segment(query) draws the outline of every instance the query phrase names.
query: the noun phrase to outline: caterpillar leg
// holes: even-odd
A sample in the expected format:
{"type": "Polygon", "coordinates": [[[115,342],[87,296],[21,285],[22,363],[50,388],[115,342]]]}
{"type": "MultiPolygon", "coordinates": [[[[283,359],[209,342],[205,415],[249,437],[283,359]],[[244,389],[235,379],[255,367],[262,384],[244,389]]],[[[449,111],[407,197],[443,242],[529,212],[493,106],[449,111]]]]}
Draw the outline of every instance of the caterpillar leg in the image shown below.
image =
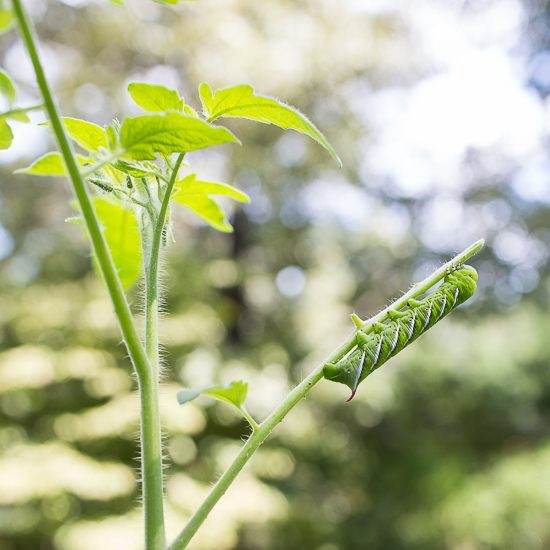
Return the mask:
{"type": "Polygon", "coordinates": [[[388,312],[390,319],[391,320],[398,319],[403,317],[408,314],[407,313],[396,310],[391,310],[391,308],[388,312]]]}
{"type": "MultiPolygon", "coordinates": [[[[364,349],[373,337],[366,334],[361,331],[357,331],[356,336],[357,345],[361,348],[364,349]]],[[[383,332],[387,328],[386,324],[374,322],[373,324],[374,332],[377,333],[383,332]]]]}
{"type": "Polygon", "coordinates": [[[379,333],[384,331],[387,327],[387,325],[383,323],[375,322],[373,324],[374,332],[379,333]]]}
{"type": "Polygon", "coordinates": [[[456,264],[451,264],[451,266],[447,268],[446,272],[448,276],[449,275],[453,272],[458,270],[462,268],[464,264],[464,263],[459,262],[456,264]]]}
{"type": "Polygon", "coordinates": [[[367,344],[369,341],[369,337],[364,333],[360,331],[358,331],[356,335],[357,344],[360,348],[364,349],[367,344]]]}
{"type": "Polygon", "coordinates": [[[415,308],[420,306],[424,304],[423,303],[422,301],[418,301],[414,299],[410,299],[407,303],[408,307],[411,308],[415,308]]]}

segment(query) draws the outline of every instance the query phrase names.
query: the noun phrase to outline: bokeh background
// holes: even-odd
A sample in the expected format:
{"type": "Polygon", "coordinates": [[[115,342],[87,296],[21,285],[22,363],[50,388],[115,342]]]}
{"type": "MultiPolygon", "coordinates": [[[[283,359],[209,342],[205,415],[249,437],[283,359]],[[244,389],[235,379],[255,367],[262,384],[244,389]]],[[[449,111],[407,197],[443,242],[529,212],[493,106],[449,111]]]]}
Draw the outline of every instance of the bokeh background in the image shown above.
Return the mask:
{"type": "MultiPolygon", "coordinates": [[[[171,7],[144,0],[129,0],[123,10],[102,1],[27,1],[43,43],[43,57],[65,114],[102,124],[139,112],[125,91],[130,81],[145,81],[177,88],[191,106],[199,107],[197,87],[204,80],[214,88],[248,83],[301,109],[320,127],[344,160],[342,171],[321,147],[301,135],[245,121],[227,122],[244,143],[188,154],[190,166],[203,179],[232,183],[252,195],[252,204],[232,210],[233,234],[218,234],[181,209],[174,214],[175,243],[169,246],[165,268],[166,312],[162,327],[166,366],[163,393],[169,534],[175,534],[240,446],[248,428],[228,406],[200,400],[179,408],[174,395],[180,386],[201,387],[241,378],[249,383],[248,410],[262,420],[292,387],[351,332],[350,311],[368,317],[473,241],[484,236],[488,245],[472,262],[481,275],[475,298],[364,382],[350,404],[346,387],[322,381],[264,444],[198,534],[192,546],[196,550],[431,550],[542,549],[550,547],[550,330],[549,302],[550,207],[550,13],[543,0],[261,0],[208,0],[171,7]]],[[[132,550],[141,548],[136,387],[108,298],[92,269],[88,246],[78,227],[63,222],[71,214],[69,185],[61,179],[11,175],[55,146],[36,114],[31,125],[14,123],[14,147],[0,153],[0,549],[5,550],[132,550]]],[[[36,88],[22,45],[13,31],[0,37],[0,64],[18,81],[23,106],[37,102],[36,88]]],[[[139,315],[139,287],[130,297],[139,315]]]]}

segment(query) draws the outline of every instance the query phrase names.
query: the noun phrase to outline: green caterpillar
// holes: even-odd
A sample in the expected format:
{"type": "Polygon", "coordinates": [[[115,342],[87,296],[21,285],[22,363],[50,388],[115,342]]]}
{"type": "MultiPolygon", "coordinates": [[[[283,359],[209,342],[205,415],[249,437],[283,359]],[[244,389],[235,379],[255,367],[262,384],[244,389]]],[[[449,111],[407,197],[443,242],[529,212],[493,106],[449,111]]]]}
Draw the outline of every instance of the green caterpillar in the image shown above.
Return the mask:
{"type": "Polygon", "coordinates": [[[324,367],[324,378],[345,384],[351,389],[352,394],[348,401],[354,397],[358,386],[368,375],[398,353],[458,306],[474,295],[478,274],[472,266],[462,265],[448,271],[438,290],[420,301],[409,299],[407,311],[402,312],[393,310],[389,310],[390,320],[389,324],[374,323],[374,332],[368,335],[358,330],[357,335],[357,348],[346,357],[336,363],[326,363],[324,367]]]}

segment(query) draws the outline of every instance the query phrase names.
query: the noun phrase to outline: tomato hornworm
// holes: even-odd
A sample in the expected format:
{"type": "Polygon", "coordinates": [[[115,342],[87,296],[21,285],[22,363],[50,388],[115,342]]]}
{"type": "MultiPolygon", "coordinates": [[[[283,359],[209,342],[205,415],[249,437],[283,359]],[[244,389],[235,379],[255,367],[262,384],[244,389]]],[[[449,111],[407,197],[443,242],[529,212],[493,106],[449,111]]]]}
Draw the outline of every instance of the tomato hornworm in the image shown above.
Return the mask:
{"type": "Polygon", "coordinates": [[[394,310],[389,311],[390,320],[388,324],[374,323],[374,332],[367,334],[357,331],[357,347],[348,355],[336,363],[326,363],[324,367],[324,378],[345,384],[353,391],[349,401],[353,398],[360,382],[389,359],[398,353],[444,317],[474,294],[478,275],[473,267],[466,265],[460,265],[451,270],[448,270],[443,282],[435,292],[420,301],[409,299],[407,310],[403,312],[394,310]]]}

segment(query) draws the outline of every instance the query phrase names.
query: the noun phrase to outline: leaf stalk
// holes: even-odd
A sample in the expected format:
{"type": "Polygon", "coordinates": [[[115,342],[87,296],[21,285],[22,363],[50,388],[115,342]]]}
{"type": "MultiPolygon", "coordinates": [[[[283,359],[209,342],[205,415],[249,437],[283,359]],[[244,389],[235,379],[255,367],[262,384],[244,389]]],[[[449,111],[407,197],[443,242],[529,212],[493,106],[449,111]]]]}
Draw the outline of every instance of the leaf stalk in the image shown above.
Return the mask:
{"type": "MultiPolygon", "coordinates": [[[[220,478],[211,491],[184,528],[169,546],[167,550],[184,550],[213,507],[222,496],[252,455],[265,440],[278,423],[292,410],[323,377],[323,368],[326,363],[334,363],[341,359],[358,344],[355,330],[341,346],[336,349],[327,359],[319,364],[301,383],[292,390],[280,404],[257,429],[251,435],[233,462],[220,478]]],[[[424,293],[445,276],[448,270],[455,266],[464,262],[479,251],[484,245],[485,240],[481,239],[453,258],[420,283],[413,285],[409,291],[382,312],[363,323],[362,331],[367,333],[373,330],[375,324],[381,322],[389,317],[390,310],[404,307],[409,300],[416,298],[424,293]]]]}

